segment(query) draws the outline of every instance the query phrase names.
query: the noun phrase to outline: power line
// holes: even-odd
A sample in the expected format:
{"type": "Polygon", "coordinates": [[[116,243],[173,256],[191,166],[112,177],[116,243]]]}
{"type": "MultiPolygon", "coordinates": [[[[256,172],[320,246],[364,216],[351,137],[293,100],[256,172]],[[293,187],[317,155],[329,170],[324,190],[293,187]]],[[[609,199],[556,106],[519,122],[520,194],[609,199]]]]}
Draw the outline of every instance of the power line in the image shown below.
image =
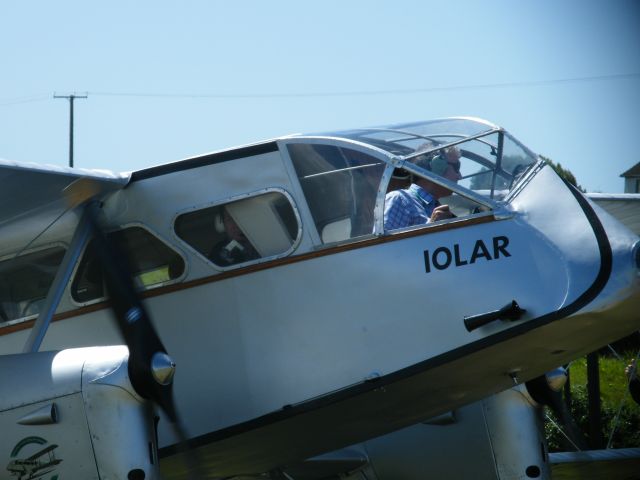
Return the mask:
{"type": "Polygon", "coordinates": [[[7,99],[3,101],[0,101],[0,106],[5,106],[21,104],[37,102],[42,101],[49,99],[49,95],[40,95],[36,96],[24,97],[19,97],[11,99],[7,99]]]}
{"type": "MultiPolygon", "coordinates": [[[[530,81],[478,84],[451,86],[441,86],[420,88],[359,91],[311,92],[278,93],[274,92],[237,94],[187,93],[164,93],[92,91],[86,93],[94,96],[166,98],[240,99],[263,98],[299,98],[355,96],[373,96],[378,95],[423,93],[480,89],[513,88],[542,86],[560,84],[579,83],[599,81],[632,79],[640,77],[640,73],[628,73],[624,74],[615,74],[530,81]]],[[[27,97],[19,97],[0,100],[0,106],[6,106],[43,101],[49,99],[49,94],[27,97]]]]}
{"type": "Polygon", "coordinates": [[[463,85],[457,86],[441,86],[420,88],[375,90],[365,91],[361,90],[356,91],[278,93],[274,92],[267,93],[223,94],[197,93],[158,93],[136,92],[87,92],[94,96],[133,97],[164,98],[187,98],[234,99],[269,98],[297,98],[359,96],[368,96],[398,94],[408,94],[466,90],[481,89],[512,88],[588,82],[608,80],[616,80],[640,78],[640,73],[629,73],[625,74],[616,74],[531,81],[496,83],[463,85]]]}

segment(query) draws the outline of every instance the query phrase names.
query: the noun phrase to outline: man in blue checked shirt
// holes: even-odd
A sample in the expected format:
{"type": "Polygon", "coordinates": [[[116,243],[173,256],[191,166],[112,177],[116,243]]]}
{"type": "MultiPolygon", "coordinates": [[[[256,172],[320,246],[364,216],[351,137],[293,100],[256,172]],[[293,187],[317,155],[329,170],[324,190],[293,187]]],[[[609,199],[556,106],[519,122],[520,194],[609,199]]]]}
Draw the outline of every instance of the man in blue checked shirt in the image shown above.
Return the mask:
{"type": "MultiPolygon", "coordinates": [[[[440,205],[439,198],[451,195],[451,190],[422,177],[416,177],[409,188],[390,192],[385,196],[384,223],[385,230],[392,230],[405,227],[424,224],[450,218],[454,216],[447,205],[440,205]]],[[[420,166],[454,182],[459,181],[462,177],[460,173],[460,153],[457,148],[452,147],[434,155],[417,157],[415,161],[416,165],[420,166]]]]}

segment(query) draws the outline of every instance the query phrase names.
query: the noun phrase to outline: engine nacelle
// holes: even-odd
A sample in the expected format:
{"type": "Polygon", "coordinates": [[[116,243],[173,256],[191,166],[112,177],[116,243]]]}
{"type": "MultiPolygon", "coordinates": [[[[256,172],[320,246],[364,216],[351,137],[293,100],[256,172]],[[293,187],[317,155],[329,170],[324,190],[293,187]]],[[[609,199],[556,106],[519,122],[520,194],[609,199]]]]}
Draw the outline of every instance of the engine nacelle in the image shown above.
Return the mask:
{"type": "Polygon", "coordinates": [[[104,479],[143,480],[159,478],[155,429],[152,407],[134,391],[128,376],[128,349],[122,346],[62,350],[58,352],[45,352],[0,356],[0,480],[55,479],[104,479]]]}

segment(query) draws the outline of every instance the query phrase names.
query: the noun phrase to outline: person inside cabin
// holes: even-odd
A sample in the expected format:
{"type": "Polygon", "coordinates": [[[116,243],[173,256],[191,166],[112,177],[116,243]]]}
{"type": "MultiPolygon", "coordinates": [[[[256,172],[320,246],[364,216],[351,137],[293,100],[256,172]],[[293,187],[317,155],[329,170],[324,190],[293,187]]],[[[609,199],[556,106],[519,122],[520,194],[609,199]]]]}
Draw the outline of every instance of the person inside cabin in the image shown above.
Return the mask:
{"type": "MultiPolygon", "coordinates": [[[[407,188],[389,192],[385,197],[384,220],[385,230],[392,230],[405,227],[429,223],[454,217],[448,206],[439,204],[439,199],[453,193],[449,189],[425,178],[414,176],[413,183],[407,188]]],[[[460,173],[460,151],[455,147],[448,148],[416,157],[413,161],[416,165],[426,169],[453,182],[459,181],[462,177],[460,173]]],[[[429,148],[430,144],[424,144],[419,150],[429,148]]]]}
{"type": "Polygon", "coordinates": [[[640,378],[638,375],[637,368],[635,362],[633,362],[627,366],[625,370],[628,380],[628,385],[629,391],[634,401],[640,405],[640,378]]]}
{"type": "Polygon", "coordinates": [[[221,213],[216,216],[216,230],[225,235],[224,239],[215,245],[209,257],[216,264],[220,266],[227,266],[242,263],[259,258],[260,254],[256,250],[233,218],[224,206],[221,213]]]}
{"type": "Polygon", "coordinates": [[[387,193],[398,190],[403,189],[409,188],[411,184],[411,174],[406,170],[402,168],[394,168],[387,190],[387,193]]]}

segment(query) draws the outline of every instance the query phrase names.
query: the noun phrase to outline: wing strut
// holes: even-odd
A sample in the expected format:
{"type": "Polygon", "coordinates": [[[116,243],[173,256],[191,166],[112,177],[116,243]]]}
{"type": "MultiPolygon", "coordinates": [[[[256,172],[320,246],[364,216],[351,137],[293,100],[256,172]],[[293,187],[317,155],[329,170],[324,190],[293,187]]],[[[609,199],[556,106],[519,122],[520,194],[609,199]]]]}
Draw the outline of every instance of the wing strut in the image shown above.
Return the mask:
{"type": "Polygon", "coordinates": [[[59,304],[66,286],[70,280],[73,269],[90,237],[91,231],[88,216],[87,209],[83,208],[81,216],[69,246],[57,271],[52,284],[48,292],[42,311],[40,312],[25,344],[22,351],[23,353],[38,352],[53,316],[59,304]]]}

